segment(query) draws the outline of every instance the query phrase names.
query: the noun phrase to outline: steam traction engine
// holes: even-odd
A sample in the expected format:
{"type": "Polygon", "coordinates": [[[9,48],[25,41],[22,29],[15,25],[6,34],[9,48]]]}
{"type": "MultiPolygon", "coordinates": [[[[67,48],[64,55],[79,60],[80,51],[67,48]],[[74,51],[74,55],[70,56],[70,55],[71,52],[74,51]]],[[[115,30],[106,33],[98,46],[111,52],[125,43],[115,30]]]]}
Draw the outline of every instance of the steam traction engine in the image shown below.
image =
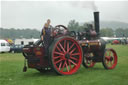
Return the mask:
{"type": "MultiPolygon", "coordinates": [[[[52,69],[57,73],[63,75],[70,75],[76,73],[82,63],[84,67],[88,68],[92,67],[97,63],[101,61],[105,69],[114,69],[117,63],[117,55],[116,53],[112,48],[106,49],[106,45],[104,40],[99,38],[99,12],[94,12],[94,19],[95,29],[96,30],[92,29],[91,24],[89,30],[85,32],[79,32],[69,31],[66,27],[62,25],[58,25],[53,29],[52,34],[53,34],[52,41],[48,49],[49,51],[49,56],[44,56],[45,53],[44,46],[41,40],[37,41],[36,43],[32,45],[28,45],[23,48],[23,54],[25,58],[26,61],[27,59],[27,64],[28,68],[32,68],[36,69],[41,72],[46,71],[44,70],[52,69]]],[[[26,71],[26,66],[25,64],[24,71],[26,71]]]]}

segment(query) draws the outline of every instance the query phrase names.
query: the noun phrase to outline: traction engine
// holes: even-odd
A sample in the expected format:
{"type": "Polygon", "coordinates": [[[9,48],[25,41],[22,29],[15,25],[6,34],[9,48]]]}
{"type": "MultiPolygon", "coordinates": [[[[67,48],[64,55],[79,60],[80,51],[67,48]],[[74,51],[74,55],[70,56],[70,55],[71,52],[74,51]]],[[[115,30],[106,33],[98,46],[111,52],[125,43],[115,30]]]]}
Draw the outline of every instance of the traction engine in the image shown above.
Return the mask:
{"type": "Polygon", "coordinates": [[[91,24],[89,27],[90,29],[84,32],[81,32],[69,31],[68,28],[62,25],[58,25],[52,30],[52,34],[51,43],[48,49],[49,50],[49,54],[46,58],[45,53],[43,41],[39,40],[35,43],[32,45],[26,45],[23,49],[23,55],[25,58],[25,66],[23,70],[24,71],[26,71],[28,66],[28,68],[33,68],[41,72],[43,72],[47,70],[54,70],[57,74],[66,75],[70,75],[76,73],[82,64],[86,68],[90,68],[92,67],[97,63],[101,61],[105,69],[114,69],[117,63],[117,55],[113,48],[106,48],[106,44],[104,40],[99,37],[100,36],[99,29],[99,12],[94,12],[94,30],[91,24]],[[27,66],[26,65],[27,62],[27,66]]]}

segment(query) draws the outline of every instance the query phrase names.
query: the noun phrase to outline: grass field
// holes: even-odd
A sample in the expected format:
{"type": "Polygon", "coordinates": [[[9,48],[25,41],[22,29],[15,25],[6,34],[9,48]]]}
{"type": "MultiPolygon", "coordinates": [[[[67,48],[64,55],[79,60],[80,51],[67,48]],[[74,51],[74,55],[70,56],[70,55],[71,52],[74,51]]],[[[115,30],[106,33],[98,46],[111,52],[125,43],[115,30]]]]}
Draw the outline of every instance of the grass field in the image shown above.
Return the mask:
{"type": "Polygon", "coordinates": [[[63,76],[57,75],[57,74],[53,72],[49,72],[41,73],[37,71],[34,69],[28,69],[28,71],[24,73],[22,71],[24,58],[23,58],[22,54],[18,53],[13,54],[11,53],[6,53],[0,54],[0,85],[128,85],[128,45],[107,45],[107,47],[115,49],[118,55],[118,63],[116,68],[112,70],[105,70],[101,63],[98,63],[92,68],[87,69],[82,66],[81,67],[76,74],[68,76],[63,76]]]}

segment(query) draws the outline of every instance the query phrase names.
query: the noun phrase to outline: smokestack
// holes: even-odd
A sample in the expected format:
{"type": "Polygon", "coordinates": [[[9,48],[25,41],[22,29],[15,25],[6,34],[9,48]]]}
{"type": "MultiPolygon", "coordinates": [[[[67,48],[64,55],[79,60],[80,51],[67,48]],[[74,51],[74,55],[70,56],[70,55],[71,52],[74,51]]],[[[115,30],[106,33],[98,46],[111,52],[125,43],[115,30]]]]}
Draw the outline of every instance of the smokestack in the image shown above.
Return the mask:
{"type": "Polygon", "coordinates": [[[99,36],[100,27],[99,20],[99,12],[94,12],[94,20],[95,30],[99,36]]]}

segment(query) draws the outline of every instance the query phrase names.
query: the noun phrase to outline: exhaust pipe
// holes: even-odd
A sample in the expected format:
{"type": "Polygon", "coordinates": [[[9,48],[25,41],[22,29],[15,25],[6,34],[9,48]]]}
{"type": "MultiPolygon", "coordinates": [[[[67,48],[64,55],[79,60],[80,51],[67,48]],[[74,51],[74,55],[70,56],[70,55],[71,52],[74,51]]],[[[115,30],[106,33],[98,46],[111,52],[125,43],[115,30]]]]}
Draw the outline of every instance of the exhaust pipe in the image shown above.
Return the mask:
{"type": "Polygon", "coordinates": [[[99,35],[100,28],[99,21],[99,12],[94,12],[94,24],[96,33],[99,35]]]}

